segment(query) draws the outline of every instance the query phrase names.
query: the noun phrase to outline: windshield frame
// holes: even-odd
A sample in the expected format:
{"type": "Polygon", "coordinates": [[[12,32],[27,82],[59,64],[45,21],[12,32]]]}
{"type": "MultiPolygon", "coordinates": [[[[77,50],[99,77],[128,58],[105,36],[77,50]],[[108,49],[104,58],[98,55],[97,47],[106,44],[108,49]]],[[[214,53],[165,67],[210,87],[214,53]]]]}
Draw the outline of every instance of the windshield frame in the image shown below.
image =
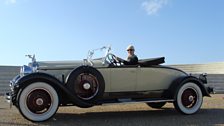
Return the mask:
{"type": "Polygon", "coordinates": [[[88,51],[87,60],[88,64],[89,62],[92,67],[94,64],[94,60],[100,60],[100,58],[103,65],[108,64],[109,64],[107,60],[106,62],[106,59],[111,50],[111,46],[103,46],[103,47],[91,50],[88,51]],[[94,55],[96,51],[104,51],[105,49],[105,55],[102,57],[94,59],[92,58],[94,55]]]}

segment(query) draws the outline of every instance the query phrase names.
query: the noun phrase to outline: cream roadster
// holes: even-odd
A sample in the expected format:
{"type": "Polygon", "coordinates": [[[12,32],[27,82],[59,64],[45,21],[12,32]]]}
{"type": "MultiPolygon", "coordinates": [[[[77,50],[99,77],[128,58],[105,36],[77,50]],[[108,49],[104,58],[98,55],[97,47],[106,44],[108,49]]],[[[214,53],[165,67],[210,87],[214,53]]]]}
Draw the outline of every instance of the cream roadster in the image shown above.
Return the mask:
{"type": "Polygon", "coordinates": [[[59,106],[69,106],[74,105],[82,108],[86,108],[98,105],[114,103],[129,103],[142,102],[153,108],[161,108],[168,102],[173,103],[176,110],[184,114],[193,114],[200,110],[204,96],[209,96],[210,91],[206,84],[207,82],[206,75],[202,74],[198,77],[192,76],[179,69],[169,67],[161,64],[164,63],[164,57],[150,59],[140,60],[137,65],[125,65],[115,60],[116,55],[110,53],[111,47],[103,47],[98,50],[106,50],[106,54],[104,57],[95,59],[92,58],[96,50],[89,51],[87,59],[80,61],[36,61],[35,56],[27,55],[33,60],[27,67],[26,65],[22,66],[19,74],[10,82],[11,92],[7,93],[6,98],[12,105],[16,106],[22,115],[27,119],[35,122],[48,120],[50,118],[56,113],[59,106]]]}

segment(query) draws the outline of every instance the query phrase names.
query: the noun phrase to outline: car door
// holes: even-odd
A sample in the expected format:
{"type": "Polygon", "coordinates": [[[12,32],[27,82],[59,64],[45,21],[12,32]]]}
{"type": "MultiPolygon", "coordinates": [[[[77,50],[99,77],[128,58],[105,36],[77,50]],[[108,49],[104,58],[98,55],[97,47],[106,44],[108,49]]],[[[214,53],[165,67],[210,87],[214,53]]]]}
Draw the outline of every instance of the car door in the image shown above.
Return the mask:
{"type": "Polygon", "coordinates": [[[137,85],[136,90],[139,91],[155,90],[156,90],[160,89],[160,85],[159,81],[163,79],[164,79],[159,73],[161,72],[156,68],[147,67],[147,68],[142,67],[138,69],[137,80],[137,85]]]}
{"type": "Polygon", "coordinates": [[[135,91],[137,82],[137,67],[133,66],[135,67],[120,67],[110,68],[110,72],[111,88],[111,92],[126,92],[135,91]]]}

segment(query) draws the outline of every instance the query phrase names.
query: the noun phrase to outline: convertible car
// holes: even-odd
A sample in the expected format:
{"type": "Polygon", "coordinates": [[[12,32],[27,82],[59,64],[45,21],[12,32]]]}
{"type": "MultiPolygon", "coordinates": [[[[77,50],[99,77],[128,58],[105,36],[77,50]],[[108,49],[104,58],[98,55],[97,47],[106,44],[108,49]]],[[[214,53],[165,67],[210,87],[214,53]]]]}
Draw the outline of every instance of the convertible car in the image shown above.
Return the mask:
{"type": "Polygon", "coordinates": [[[59,106],[77,106],[82,108],[86,108],[98,105],[114,103],[131,103],[142,102],[153,108],[161,108],[168,102],[173,103],[175,108],[181,113],[187,115],[196,113],[200,108],[202,104],[204,96],[210,96],[210,91],[208,87],[206,87],[207,80],[205,74],[201,74],[199,77],[195,77],[181,70],[163,65],[161,65],[164,61],[164,57],[140,60],[137,65],[125,65],[116,61],[115,58],[116,56],[110,52],[111,48],[109,47],[103,47],[98,50],[106,50],[106,55],[101,58],[94,59],[92,58],[96,50],[89,51],[87,59],[80,61],[36,61],[35,56],[28,55],[33,61],[27,65],[22,66],[19,74],[15,77],[14,77],[10,83],[11,91],[6,94],[6,99],[10,102],[11,106],[13,105],[18,108],[19,112],[28,120],[36,122],[48,120],[50,118],[57,112],[59,106]]]}

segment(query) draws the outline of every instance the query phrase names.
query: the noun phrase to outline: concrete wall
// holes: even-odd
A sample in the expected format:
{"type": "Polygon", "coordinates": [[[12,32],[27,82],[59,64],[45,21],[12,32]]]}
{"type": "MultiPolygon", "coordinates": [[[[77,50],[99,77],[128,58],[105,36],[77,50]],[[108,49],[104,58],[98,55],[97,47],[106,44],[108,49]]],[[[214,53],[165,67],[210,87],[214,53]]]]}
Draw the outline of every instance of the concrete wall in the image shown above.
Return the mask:
{"type": "Polygon", "coordinates": [[[0,66],[0,95],[2,95],[6,92],[9,91],[9,83],[11,79],[19,73],[20,67],[16,66],[0,66]]]}
{"type": "MultiPolygon", "coordinates": [[[[208,74],[207,79],[208,77],[208,85],[216,87],[219,87],[224,88],[224,62],[220,62],[220,63],[199,64],[192,64],[174,65],[169,65],[172,67],[178,68],[183,70],[184,71],[188,73],[196,74],[206,73],[208,74]]],[[[19,73],[20,67],[16,66],[0,66],[0,95],[2,95],[6,92],[9,91],[9,81],[15,76],[19,73]]]]}
{"type": "Polygon", "coordinates": [[[224,74],[224,62],[218,62],[214,63],[200,64],[188,64],[172,65],[169,66],[177,68],[184,70],[185,72],[197,74],[205,73],[210,74],[224,74]]]}
{"type": "Polygon", "coordinates": [[[171,65],[169,66],[174,67],[182,70],[188,73],[196,74],[196,75],[204,73],[207,73],[208,75],[207,77],[208,81],[208,85],[211,86],[219,88],[224,89],[224,62],[214,62],[216,63],[199,64],[183,64],[175,65],[171,65]]]}

